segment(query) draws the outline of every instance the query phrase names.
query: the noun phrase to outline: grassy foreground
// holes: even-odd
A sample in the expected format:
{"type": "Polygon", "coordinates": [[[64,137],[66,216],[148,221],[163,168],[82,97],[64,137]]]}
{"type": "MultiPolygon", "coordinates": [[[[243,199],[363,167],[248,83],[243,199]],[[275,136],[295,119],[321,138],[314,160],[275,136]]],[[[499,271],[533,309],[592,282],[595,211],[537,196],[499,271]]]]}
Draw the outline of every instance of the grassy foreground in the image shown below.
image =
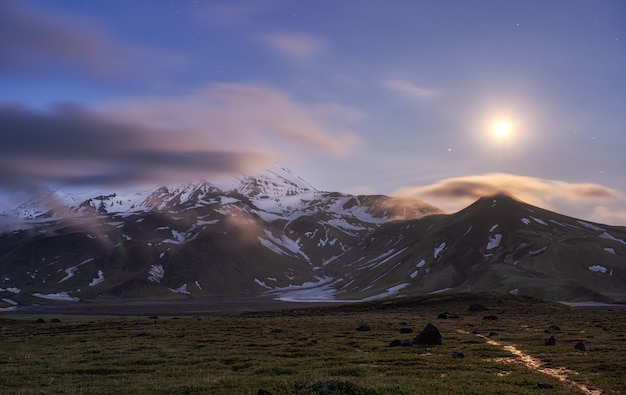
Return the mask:
{"type": "Polygon", "coordinates": [[[134,394],[256,394],[261,389],[277,394],[559,394],[583,393],[626,394],[626,310],[575,309],[553,303],[506,295],[464,294],[409,298],[342,306],[201,317],[161,317],[0,316],[0,394],[134,394]],[[444,344],[437,346],[388,347],[392,340],[411,341],[428,322],[434,324],[442,334],[444,344]],[[564,375],[564,381],[524,365],[523,361],[502,347],[487,343],[491,339],[503,345],[511,345],[541,361],[541,368],[553,368],[564,375]],[[480,303],[490,309],[481,313],[467,310],[471,303],[480,303]],[[553,334],[557,345],[547,347],[543,341],[553,334]],[[573,347],[579,339],[585,343],[586,352],[573,347]],[[536,383],[550,383],[554,388],[540,389],[536,383]],[[356,331],[361,324],[367,324],[372,331],[356,331]],[[414,333],[400,333],[401,328],[412,328],[414,333]],[[498,320],[484,320],[489,315],[496,316],[498,320]],[[447,320],[437,317],[447,312],[447,320]],[[454,356],[454,352],[464,353],[464,357],[454,356]],[[33,322],[41,317],[45,323],[33,322]],[[557,324],[561,329],[548,328],[557,324]]]}

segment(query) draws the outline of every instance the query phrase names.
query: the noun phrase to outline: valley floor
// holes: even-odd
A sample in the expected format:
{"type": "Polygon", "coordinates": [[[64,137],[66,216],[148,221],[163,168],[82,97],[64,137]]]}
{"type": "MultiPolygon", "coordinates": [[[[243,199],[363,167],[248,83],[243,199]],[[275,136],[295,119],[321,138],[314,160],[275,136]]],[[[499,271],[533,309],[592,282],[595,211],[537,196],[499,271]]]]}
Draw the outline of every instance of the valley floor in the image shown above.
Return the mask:
{"type": "Polygon", "coordinates": [[[55,393],[103,394],[108,393],[255,394],[261,389],[277,394],[451,394],[537,394],[541,386],[550,387],[549,394],[623,394],[626,371],[626,311],[607,308],[577,308],[526,298],[492,294],[458,294],[396,299],[356,304],[224,314],[170,316],[27,314],[0,315],[0,393],[40,394],[55,393]],[[408,345],[427,323],[435,324],[442,336],[443,344],[434,346],[408,345]],[[486,311],[470,311],[471,304],[487,307],[486,311]],[[398,340],[406,346],[389,347],[393,340],[398,340]],[[573,348],[580,341],[585,345],[585,351],[573,348]],[[555,345],[544,345],[554,335],[555,345]]]}

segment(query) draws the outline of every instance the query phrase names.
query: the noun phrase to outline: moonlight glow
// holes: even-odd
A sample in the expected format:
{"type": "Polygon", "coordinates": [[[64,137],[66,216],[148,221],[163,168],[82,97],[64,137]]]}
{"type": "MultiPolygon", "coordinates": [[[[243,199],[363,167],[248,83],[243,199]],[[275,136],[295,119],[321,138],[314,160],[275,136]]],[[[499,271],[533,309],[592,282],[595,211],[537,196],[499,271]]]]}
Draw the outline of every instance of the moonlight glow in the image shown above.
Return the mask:
{"type": "Polygon", "coordinates": [[[492,129],[493,135],[496,139],[501,140],[507,140],[511,137],[512,127],[509,121],[500,120],[493,124],[492,129]]]}

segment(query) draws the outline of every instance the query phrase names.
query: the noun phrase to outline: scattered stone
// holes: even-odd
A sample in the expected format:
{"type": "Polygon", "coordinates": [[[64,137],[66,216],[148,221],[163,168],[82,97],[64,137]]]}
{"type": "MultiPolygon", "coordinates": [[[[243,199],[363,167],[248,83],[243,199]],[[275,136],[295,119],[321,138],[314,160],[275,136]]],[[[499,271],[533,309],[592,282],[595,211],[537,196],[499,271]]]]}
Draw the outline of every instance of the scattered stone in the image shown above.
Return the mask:
{"type": "Polygon", "coordinates": [[[496,332],[490,332],[488,336],[490,337],[497,336],[498,336],[498,333],[496,332]]]}
{"type": "Polygon", "coordinates": [[[45,320],[43,318],[39,318],[33,321],[35,323],[45,323],[45,320]]]}
{"type": "Polygon", "coordinates": [[[448,319],[458,319],[459,317],[459,315],[457,314],[452,314],[448,313],[447,315],[448,319]]]}
{"type": "Polygon", "coordinates": [[[404,347],[412,347],[413,345],[413,343],[409,341],[404,341],[406,342],[402,342],[401,346],[404,347]]]}
{"type": "Polygon", "coordinates": [[[422,345],[442,345],[442,339],[441,335],[439,331],[436,327],[429,323],[413,340],[413,344],[422,345]]]}
{"type": "Polygon", "coordinates": [[[560,326],[556,325],[552,325],[547,329],[557,331],[561,331],[561,330],[560,326]]]}
{"type": "Polygon", "coordinates": [[[399,325],[403,326],[407,326],[409,324],[407,322],[403,321],[399,323],[401,324],[399,325]]]}
{"type": "Polygon", "coordinates": [[[550,338],[546,339],[544,339],[544,345],[547,346],[555,346],[556,344],[556,340],[554,336],[550,336],[550,338]]]}
{"type": "Polygon", "coordinates": [[[283,330],[278,328],[275,328],[270,331],[270,334],[278,334],[283,332],[283,330]]]}
{"type": "Polygon", "coordinates": [[[537,384],[537,388],[542,389],[552,389],[555,387],[551,384],[546,382],[538,382],[537,384]]]}
{"type": "Polygon", "coordinates": [[[367,325],[363,324],[361,325],[355,330],[360,331],[371,331],[371,327],[367,325]]]}
{"type": "Polygon", "coordinates": [[[488,315],[483,317],[484,320],[498,320],[498,316],[494,315],[488,315]]]}
{"type": "Polygon", "coordinates": [[[147,317],[150,319],[154,319],[154,320],[158,319],[158,316],[151,316],[147,317]]]}
{"type": "Polygon", "coordinates": [[[414,331],[410,328],[401,328],[400,331],[400,333],[411,333],[414,331]]]}
{"type": "Polygon", "coordinates": [[[137,334],[131,337],[134,337],[132,338],[146,337],[150,336],[149,333],[145,332],[142,332],[137,334]]]}
{"type": "Polygon", "coordinates": [[[476,312],[488,311],[487,307],[481,304],[477,303],[471,303],[469,307],[469,311],[476,312]]]}
{"type": "Polygon", "coordinates": [[[61,321],[61,320],[57,318],[54,318],[49,321],[52,323],[60,323],[61,321]]]}
{"type": "Polygon", "coordinates": [[[464,353],[460,352],[454,351],[452,355],[453,355],[454,358],[463,358],[465,357],[464,353]]]}
{"type": "Polygon", "coordinates": [[[586,349],[585,345],[582,341],[578,341],[574,346],[575,349],[582,351],[586,351],[586,349]]]}
{"type": "Polygon", "coordinates": [[[447,313],[440,313],[437,318],[440,319],[448,319],[448,317],[447,313]]]}
{"type": "Polygon", "coordinates": [[[263,389],[260,389],[257,391],[257,395],[272,395],[272,393],[268,391],[263,389]]]}

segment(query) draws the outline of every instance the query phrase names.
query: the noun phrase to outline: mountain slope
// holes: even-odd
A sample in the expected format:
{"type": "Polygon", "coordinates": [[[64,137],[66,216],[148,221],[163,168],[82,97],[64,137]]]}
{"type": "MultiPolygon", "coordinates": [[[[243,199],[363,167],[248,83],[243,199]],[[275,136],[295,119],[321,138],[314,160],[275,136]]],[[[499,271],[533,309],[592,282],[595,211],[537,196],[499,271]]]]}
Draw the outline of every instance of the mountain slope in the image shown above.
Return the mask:
{"type": "Polygon", "coordinates": [[[449,215],[434,215],[414,220],[385,224],[335,262],[327,269],[336,275],[347,271],[346,276],[336,284],[338,298],[359,299],[388,294],[419,294],[452,290],[461,292],[490,290],[560,300],[626,301],[626,228],[589,223],[528,205],[509,196],[503,194],[480,199],[462,211],[449,215]]]}

